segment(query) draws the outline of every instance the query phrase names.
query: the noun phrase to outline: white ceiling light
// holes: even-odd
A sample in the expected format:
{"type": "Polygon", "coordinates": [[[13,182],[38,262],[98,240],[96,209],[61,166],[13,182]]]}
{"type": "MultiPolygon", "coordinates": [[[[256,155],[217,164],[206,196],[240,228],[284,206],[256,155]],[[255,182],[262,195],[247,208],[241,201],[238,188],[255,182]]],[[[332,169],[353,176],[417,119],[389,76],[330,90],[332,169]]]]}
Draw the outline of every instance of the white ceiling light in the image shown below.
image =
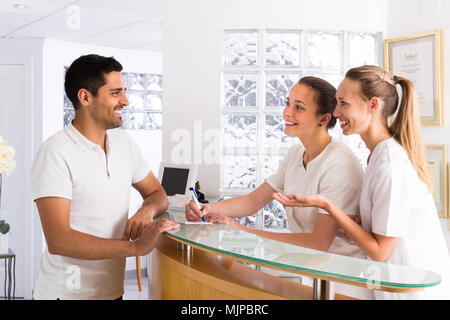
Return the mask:
{"type": "Polygon", "coordinates": [[[20,9],[26,9],[29,7],[25,4],[14,4],[14,7],[20,9]]]}

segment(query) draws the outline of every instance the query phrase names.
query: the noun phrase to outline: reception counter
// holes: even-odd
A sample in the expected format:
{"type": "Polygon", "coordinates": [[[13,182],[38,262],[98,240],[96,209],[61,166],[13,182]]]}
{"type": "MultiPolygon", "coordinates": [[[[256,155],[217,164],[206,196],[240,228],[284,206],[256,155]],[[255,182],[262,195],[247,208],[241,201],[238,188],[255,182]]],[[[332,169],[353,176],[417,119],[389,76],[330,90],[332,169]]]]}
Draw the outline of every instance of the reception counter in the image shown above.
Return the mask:
{"type": "Polygon", "coordinates": [[[305,248],[263,238],[220,224],[185,224],[184,212],[172,211],[160,216],[180,223],[180,230],[165,232],[156,247],[149,256],[149,292],[151,299],[255,299],[353,299],[344,295],[334,294],[333,283],[342,283],[354,286],[391,292],[406,293],[422,290],[440,283],[440,275],[430,271],[354,258],[305,248]],[[274,270],[289,274],[309,277],[314,279],[312,287],[292,280],[274,275],[274,272],[264,272],[264,270],[274,270]]]}

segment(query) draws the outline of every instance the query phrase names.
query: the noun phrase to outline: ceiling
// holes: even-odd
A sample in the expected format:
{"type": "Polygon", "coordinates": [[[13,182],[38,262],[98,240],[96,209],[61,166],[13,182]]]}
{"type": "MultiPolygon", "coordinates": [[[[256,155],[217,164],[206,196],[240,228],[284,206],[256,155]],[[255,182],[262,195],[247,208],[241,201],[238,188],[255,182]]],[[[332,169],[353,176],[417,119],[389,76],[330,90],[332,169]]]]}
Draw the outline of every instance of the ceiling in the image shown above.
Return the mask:
{"type": "Polygon", "coordinates": [[[0,39],[23,39],[46,38],[88,44],[120,48],[150,51],[162,51],[163,0],[36,0],[0,0],[0,39]],[[27,8],[17,8],[18,4],[25,4],[27,8]]]}

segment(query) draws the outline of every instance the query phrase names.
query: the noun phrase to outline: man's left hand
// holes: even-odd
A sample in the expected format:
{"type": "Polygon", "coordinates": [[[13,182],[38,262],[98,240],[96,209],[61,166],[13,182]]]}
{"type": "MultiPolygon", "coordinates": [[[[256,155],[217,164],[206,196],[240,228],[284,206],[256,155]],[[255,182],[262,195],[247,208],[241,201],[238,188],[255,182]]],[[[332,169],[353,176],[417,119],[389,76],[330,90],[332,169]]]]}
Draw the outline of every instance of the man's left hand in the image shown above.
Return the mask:
{"type": "Polygon", "coordinates": [[[140,236],[144,228],[151,224],[153,220],[153,215],[145,208],[140,208],[127,222],[126,226],[123,233],[122,240],[134,240],[140,236]]]}

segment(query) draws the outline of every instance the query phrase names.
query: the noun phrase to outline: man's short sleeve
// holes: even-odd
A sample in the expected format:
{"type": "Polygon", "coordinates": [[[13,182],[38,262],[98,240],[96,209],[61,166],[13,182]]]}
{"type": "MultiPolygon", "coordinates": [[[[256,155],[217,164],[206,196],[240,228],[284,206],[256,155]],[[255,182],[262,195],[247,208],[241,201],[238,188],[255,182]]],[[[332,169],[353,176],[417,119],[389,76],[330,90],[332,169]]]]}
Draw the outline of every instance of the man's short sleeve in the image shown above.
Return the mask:
{"type": "Polygon", "coordinates": [[[132,184],[137,183],[145,178],[151,171],[150,167],[147,161],[143,155],[141,150],[131,136],[129,136],[129,140],[131,153],[130,154],[131,158],[132,172],[132,184]]]}
{"type": "Polygon", "coordinates": [[[32,199],[34,200],[45,197],[58,197],[72,199],[72,183],[69,169],[65,160],[62,156],[55,151],[48,148],[42,147],[38,152],[33,162],[31,173],[31,185],[32,199]]]}

